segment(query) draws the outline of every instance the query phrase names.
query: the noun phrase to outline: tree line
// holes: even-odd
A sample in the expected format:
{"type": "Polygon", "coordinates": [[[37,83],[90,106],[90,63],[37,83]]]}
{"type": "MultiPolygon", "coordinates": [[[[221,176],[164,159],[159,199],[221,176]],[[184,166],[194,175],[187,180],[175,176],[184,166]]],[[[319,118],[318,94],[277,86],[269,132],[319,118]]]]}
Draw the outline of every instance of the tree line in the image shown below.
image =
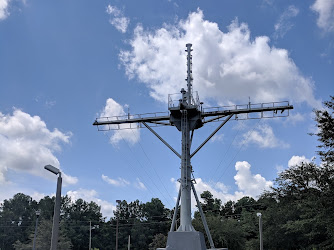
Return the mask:
{"type": "MultiPolygon", "coordinates": [[[[322,164],[317,164],[313,161],[302,162],[279,173],[274,185],[270,190],[263,193],[257,200],[246,196],[236,201],[229,201],[223,204],[221,200],[215,197],[208,191],[201,193],[202,207],[216,247],[226,247],[231,250],[254,249],[259,249],[259,223],[256,213],[261,212],[263,220],[263,240],[265,249],[334,249],[334,218],[333,214],[334,202],[334,99],[332,95],[329,101],[324,102],[325,109],[315,111],[315,118],[318,128],[318,132],[311,135],[318,137],[318,153],[322,164]]],[[[110,250],[115,248],[117,221],[118,220],[118,249],[127,249],[128,236],[131,235],[131,249],[143,250],[166,246],[167,235],[170,228],[173,211],[165,207],[163,203],[157,198],[152,198],[150,202],[143,203],[138,200],[130,202],[124,200],[118,203],[114,216],[107,221],[101,213],[101,209],[95,202],[88,202],[81,199],[73,201],[67,196],[62,197],[59,248],[76,250],[87,249],[89,245],[89,233],[91,224],[91,240],[93,249],[110,250]]],[[[27,195],[19,193],[12,198],[4,201],[0,207],[0,249],[32,249],[36,218],[36,210],[41,209],[36,240],[36,249],[46,250],[50,247],[54,197],[46,196],[38,202],[27,195]]],[[[192,223],[196,230],[204,232],[199,212],[195,212],[192,223]]]]}

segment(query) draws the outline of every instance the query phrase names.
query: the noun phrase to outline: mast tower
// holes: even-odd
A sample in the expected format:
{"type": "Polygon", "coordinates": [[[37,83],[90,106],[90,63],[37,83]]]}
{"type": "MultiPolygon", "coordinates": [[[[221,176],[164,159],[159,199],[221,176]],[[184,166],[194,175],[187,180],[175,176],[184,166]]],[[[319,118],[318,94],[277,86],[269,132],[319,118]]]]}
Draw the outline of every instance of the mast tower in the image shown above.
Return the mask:
{"type": "Polygon", "coordinates": [[[194,182],[191,177],[192,170],[191,159],[234,115],[236,120],[241,119],[258,119],[265,118],[284,117],[289,115],[289,110],[294,108],[287,102],[276,102],[252,104],[237,105],[224,107],[218,107],[203,109],[202,104],[199,100],[197,92],[195,98],[193,95],[192,80],[192,59],[191,50],[192,44],[186,44],[187,60],[187,90],[181,89],[181,98],[175,100],[171,94],[168,98],[168,106],[169,114],[163,115],[160,113],[129,115],[122,117],[97,118],[93,124],[101,130],[113,130],[126,129],[120,124],[127,124],[129,129],[135,129],[145,127],[149,130],[181,159],[180,187],[169,234],[166,248],[157,248],[168,250],[207,250],[203,234],[195,230],[191,222],[191,191],[193,191],[211,249],[216,249],[213,241],[195,189],[194,182]],[[163,125],[175,126],[181,133],[181,155],[153,130],[152,127],[163,125]],[[211,134],[206,140],[191,153],[192,139],[195,130],[201,128],[204,124],[215,121],[222,121],[220,125],[211,134]],[[180,225],[176,231],[174,231],[179,204],[180,200],[180,225]],[[147,123],[151,123],[150,127],[147,123]]]}

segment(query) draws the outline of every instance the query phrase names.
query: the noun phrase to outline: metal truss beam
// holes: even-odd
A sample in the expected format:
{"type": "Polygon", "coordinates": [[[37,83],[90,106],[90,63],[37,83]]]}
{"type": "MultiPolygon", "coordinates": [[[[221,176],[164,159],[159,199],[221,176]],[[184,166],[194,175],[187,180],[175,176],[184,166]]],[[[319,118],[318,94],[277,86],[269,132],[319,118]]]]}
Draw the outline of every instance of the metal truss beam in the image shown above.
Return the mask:
{"type": "Polygon", "coordinates": [[[201,217],[202,221],[204,227],[210,244],[211,249],[215,249],[215,247],[209,230],[205,216],[202,209],[201,204],[198,197],[197,193],[194,186],[193,182],[191,182],[191,185],[197,204],[201,217]]]}
{"type": "Polygon", "coordinates": [[[170,231],[170,232],[174,231],[175,226],[176,222],[177,215],[178,211],[179,203],[181,195],[181,184],[179,190],[179,191],[176,203],[174,212],[171,226],[170,231]]]}
{"type": "Polygon", "coordinates": [[[181,158],[181,155],[172,147],[162,138],[149,126],[145,123],[147,122],[142,122],[143,125],[147,128],[157,137],[159,137],[157,138],[161,140],[159,141],[161,141],[170,149],[180,158],[181,158]]]}
{"type": "Polygon", "coordinates": [[[220,124],[213,133],[198,147],[190,156],[191,158],[206,144],[220,129],[221,128],[226,124],[228,120],[230,120],[234,114],[229,115],[224,121],[223,121],[221,125],[220,124]]]}
{"type": "Polygon", "coordinates": [[[201,114],[202,118],[207,117],[218,116],[222,116],[222,117],[230,115],[241,114],[251,113],[262,112],[277,111],[281,111],[293,109],[293,106],[291,105],[286,105],[282,106],[270,107],[250,108],[242,109],[220,110],[216,111],[202,112],[201,114]]]}
{"type": "Polygon", "coordinates": [[[129,123],[133,123],[152,122],[156,122],[168,120],[168,121],[170,120],[170,116],[169,115],[167,116],[159,116],[140,118],[141,117],[135,118],[125,119],[115,120],[109,120],[109,119],[98,121],[97,118],[93,124],[94,126],[105,125],[113,125],[129,123]]]}

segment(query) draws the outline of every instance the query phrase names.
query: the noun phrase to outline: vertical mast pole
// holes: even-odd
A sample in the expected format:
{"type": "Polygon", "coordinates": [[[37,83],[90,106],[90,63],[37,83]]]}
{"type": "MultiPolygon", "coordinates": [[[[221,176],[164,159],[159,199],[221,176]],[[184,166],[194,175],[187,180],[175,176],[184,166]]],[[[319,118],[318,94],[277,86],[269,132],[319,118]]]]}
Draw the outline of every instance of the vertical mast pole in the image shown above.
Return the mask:
{"type": "Polygon", "coordinates": [[[191,53],[192,49],[191,50],[192,44],[188,43],[187,45],[186,43],[187,51],[186,49],[187,55],[187,77],[186,82],[187,80],[188,94],[187,92],[188,105],[191,105],[192,103],[192,68],[192,57],[191,53]]]}
{"type": "Polygon", "coordinates": [[[181,185],[181,198],[180,221],[180,226],[178,231],[195,231],[191,223],[191,180],[190,147],[190,125],[188,113],[186,108],[191,106],[192,93],[192,89],[191,64],[191,44],[187,44],[187,78],[187,82],[188,92],[186,93],[187,101],[187,105],[185,102],[185,108],[180,110],[181,112],[181,122],[182,144],[181,167],[181,177],[180,181],[181,185]]]}
{"type": "Polygon", "coordinates": [[[182,128],[182,147],[181,170],[181,201],[180,218],[181,222],[178,231],[195,231],[191,223],[191,176],[190,155],[190,151],[189,142],[190,132],[189,127],[187,110],[182,110],[181,126],[182,128]]]}

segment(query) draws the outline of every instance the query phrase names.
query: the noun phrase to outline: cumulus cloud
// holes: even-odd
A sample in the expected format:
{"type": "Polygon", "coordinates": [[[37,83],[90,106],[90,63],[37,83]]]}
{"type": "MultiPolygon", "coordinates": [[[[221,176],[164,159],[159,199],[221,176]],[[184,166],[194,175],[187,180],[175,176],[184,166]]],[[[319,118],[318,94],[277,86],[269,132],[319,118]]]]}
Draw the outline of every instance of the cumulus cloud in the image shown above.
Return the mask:
{"type": "MultiPolygon", "coordinates": [[[[131,124],[122,124],[118,125],[102,126],[102,130],[112,130],[112,135],[109,142],[115,146],[122,140],[126,141],[133,145],[139,141],[140,137],[140,131],[137,129],[130,129],[132,128],[136,128],[137,125],[131,124]]],[[[111,98],[106,100],[106,104],[103,110],[99,115],[101,117],[100,120],[117,119],[126,119],[130,117],[125,113],[124,109],[126,106],[121,105],[111,98]]]]}
{"type": "Polygon", "coordinates": [[[262,148],[277,148],[275,147],[284,148],[288,148],[289,146],[290,145],[278,139],[275,135],[273,131],[272,127],[266,124],[263,124],[252,130],[244,134],[243,135],[243,139],[240,143],[241,145],[245,145],[254,144],[262,148]]]}
{"type": "Polygon", "coordinates": [[[211,138],[211,142],[222,142],[224,138],[224,134],[216,134],[211,138]]]}
{"type": "Polygon", "coordinates": [[[102,174],[102,180],[103,180],[109,184],[119,187],[121,186],[125,186],[130,185],[130,182],[124,179],[119,177],[118,179],[114,179],[110,178],[109,177],[102,174]]]}
{"type": "MultiPolygon", "coordinates": [[[[47,127],[45,122],[38,116],[32,116],[18,109],[15,109],[12,115],[10,114],[5,115],[0,112],[0,180],[2,184],[6,179],[6,173],[10,170],[17,172],[24,172],[43,177],[52,175],[43,169],[45,165],[50,164],[60,169],[60,164],[55,154],[61,150],[62,144],[68,144],[72,133],[63,133],[57,129],[50,131],[47,127]]],[[[77,178],[63,173],[64,184],[73,184],[77,182],[77,178]]]]}
{"type": "Polygon", "coordinates": [[[288,166],[291,167],[299,165],[302,163],[308,163],[312,161],[308,159],[304,156],[292,156],[290,160],[288,162],[288,166]]]}
{"type": "Polygon", "coordinates": [[[266,36],[260,36],[253,38],[247,24],[243,23],[239,24],[238,20],[233,21],[226,32],[221,31],[217,23],[205,20],[202,11],[198,9],[197,12],[190,13],[186,20],[181,20],[174,25],[166,24],[161,28],[153,30],[147,30],[140,24],[135,28],[133,38],[128,42],[132,49],[120,51],[119,57],[129,78],[136,78],[145,84],[150,90],[150,95],[158,101],[167,102],[168,94],[174,93],[186,86],[184,79],[186,75],[186,64],[185,43],[193,43],[193,67],[194,89],[199,91],[202,100],[216,101],[219,105],[228,103],[247,102],[249,96],[256,102],[264,102],[288,100],[296,102],[305,102],[313,107],[322,104],[314,98],[313,83],[311,79],[302,75],[298,68],[290,57],[287,50],[270,46],[270,39],[266,36]]]}
{"type": "Polygon", "coordinates": [[[312,10],[318,13],[318,17],[317,22],[318,27],[322,29],[326,32],[333,32],[334,30],[334,1],[330,0],[316,0],[312,6],[311,7],[312,10]]]}
{"type": "Polygon", "coordinates": [[[134,186],[138,189],[143,190],[147,190],[147,189],[143,182],[141,182],[139,178],[136,178],[136,183],[135,181],[134,186]]]}
{"type": "Polygon", "coordinates": [[[109,22],[118,30],[123,33],[125,33],[130,22],[130,19],[124,16],[123,12],[115,6],[108,5],[106,11],[110,16],[110,18],[109,22]]]}
{"type": "Polygon", "coordinates": [[[9,4],[11,0],[0,0],[0,21],[6,19],[9,15],[8,9],[9,5],[9,4]]]}
{"type": "Polygon", "coordinates": [[[265,190],[267,190],[274,184],[270,181],[268,181],[263,177],[259,174],[255,174],[255,175],[251,173],[251,166],[248,162],[244,161],[240,162],[241,161],[235,163],[235,169],[237,170],[237,174],[234,176],[235,182],[239,189],[243,194],[248,196],[255,197],[259,196],[265,190]]]}
{"type": "Polygon", "coordinates": [[[292,123],[294,125],[297,123],[304,121],[306,119],[304,115],[303,114],[294,112],[292,115],[290,112],[288,119],[287,117],[287,122],[290,123],[292,123]]]}
{"type": "Polygon", "coordinates": [[[106,218],[108,219],[113,216],[113,211],[116,210],[116,206],[112,203],[102,199],[98,198],[98,194],[95,190],[79,189],[78,190],[72,191],[68,191],[67,194],[74,201],[81,198],[82,199],[88,202],[92,201],[96,203],[100,206],[101,206],[101,211],[104,217],[108,217],[106,218]]]}
{"type": "MultiPolygon", "coordinates": [[[[273,184],[272,182],[267,180],[259,174],[253,174],[251,171],[251,166],[248,162],[244,161],[242,162],[238,162],[234,165],[237,172],[234,178],[238,189],[234,192],[230,192],[231,188],[227,186],[221,182],[206,182],[200,178],[196,178],[195,188],[201,202],[204,201],[200,198],[200,194],[205,191],[209,191],[214,197],[220,199],[224,203],[230,200],[235,201],[240,199],[245,196],[249,196],[255,198],[262,194],[264,190],[268,190],[273,184]]],[[[173,178],[172,177],[171,182],[175,184],[176,190],[179,190],[180,183],[173,178]]],[[[195,210],[196,208],[196,202],[194,197],[192,195],[192,209],[195,210]]]]}
{"type": "Polygon", "coordinates": [[[33,200],[39,201],[45,197],[46,196],[48,196],[43,193],[40,193],[36,191],[35,191],[29,196],[31,196],[33,200]]]}
{"type": "MultiPolygon", "coordinates": [[[[220,182],[215,182],[217,183],[211,182],[206,182],[204,181],[200,178],[196,178],[196,182],[195,187],[197,193],[201,201],[202,200],[199,195],[205,191],[209,191],[215,198],[221,199],[223,203],[225,203],[230,200],[236,201],[237,200],[243,197],[241,193],[237,191],[238,192],[233,193],[229,193],[229,188],[224,184],[220,182]]],[[[193,196],[192,199],[192,203],[194,208],[196,204],[196,202],[193,196]]]]}
{"type": "Polygon", "coordinates": [[[275,25],[275,32],[274,36],[277,38],[278,37],[284,37],[284,36],[294,25],[291,21],[292,18],[296,17],[299,13],[299,9],[293,5],[290,5],[281,15],[275,25]]]}

